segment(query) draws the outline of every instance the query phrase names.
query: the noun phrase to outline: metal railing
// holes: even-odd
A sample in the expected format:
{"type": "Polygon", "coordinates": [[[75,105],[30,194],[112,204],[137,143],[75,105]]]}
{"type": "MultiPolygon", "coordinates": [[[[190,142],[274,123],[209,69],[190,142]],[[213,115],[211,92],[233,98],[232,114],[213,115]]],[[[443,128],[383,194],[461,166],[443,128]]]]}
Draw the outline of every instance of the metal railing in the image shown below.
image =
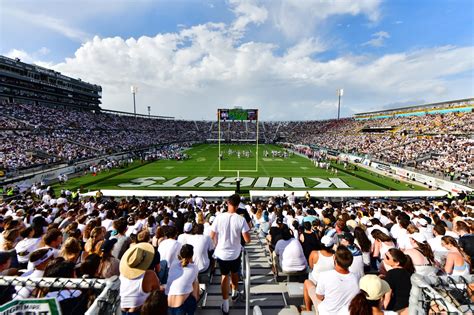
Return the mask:
{"type": "Polygon", "coordinates": [[[245,304],[245,315],[249,315],[250,309],[250,296],[251,274],[248,253],[244,247],[243,252],[243,257],[242,261],[243,267],[242,269],[244,282],[245,304]]]}
{"type": "Polygon", "coordinates": [[[428,314],[474,314],[474,289],[472,286],[474,279],[474,275],[464,276],[451,276],[429,277],[414,274],[411,279],[412,287],[410,294],[409,315],[428,314]]]}
{"type": "Polygon", "coordinates": [[[116,276],[106,279],[88,279],[76,278],[72,279],[66,278],[36,278],[5,276],[0,276],[0,287],[4,287],[3,294],[10,294],[10,296],[2,296],[2,298],[8,298],[8,300],[20,299],[19,293],[31,295],[30,297],[37,297],[41,291],[59,291],[58,296],[62,296],[62,292],[69,290],[76,290],[81,292],[85,299],[93,299],[85,314],[88,315],[111,314],[120,314],[120,279],[116,276]]]}

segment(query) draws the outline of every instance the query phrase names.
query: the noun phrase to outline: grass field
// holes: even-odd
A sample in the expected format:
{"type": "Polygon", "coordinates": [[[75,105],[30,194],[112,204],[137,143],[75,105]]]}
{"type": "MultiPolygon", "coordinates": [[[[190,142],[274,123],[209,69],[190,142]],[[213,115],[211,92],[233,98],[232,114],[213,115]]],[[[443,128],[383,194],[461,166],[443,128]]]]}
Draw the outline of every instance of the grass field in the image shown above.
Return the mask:
{"type": "Polygon", "coordinates": [[[295,154],[288,157],[272,157],[271,151],[283,151],[283,148],[272,145],[259,145],[257,155],[255,145],[222,145],[221,149],[224,159],[220,161],[218,145],[201,144],[190,148],[187,152],[189,159],[184,161],[164,160],[143,164],[136,162],[126,169],[115,169],[109,172],[104,172],[95,176],[87,175],[70,179],[65,185],[56,187],[61,188],[75,189],[81,187],[88,190],[107,189],[150,189],[222,190],[229,190],[235,187],[236,170],[249,170],[240,172],[242,189],[306,190],[323,189],[379,190],[420,190],[425,189],[416,185],[410,187],[406,184],[361,168],[357,171],[346,171],[339,165],[332,165],[339,170],[337,174],[314,166],[310,160],[295,154]],[[244,156],[245,151],[251,152],[249,157],[244,156]],[[270,153],[268,157],[263,156],[266,150],[270,153]],[[257,166],[256,157],[258,158],[258,168],[257,166]]]}

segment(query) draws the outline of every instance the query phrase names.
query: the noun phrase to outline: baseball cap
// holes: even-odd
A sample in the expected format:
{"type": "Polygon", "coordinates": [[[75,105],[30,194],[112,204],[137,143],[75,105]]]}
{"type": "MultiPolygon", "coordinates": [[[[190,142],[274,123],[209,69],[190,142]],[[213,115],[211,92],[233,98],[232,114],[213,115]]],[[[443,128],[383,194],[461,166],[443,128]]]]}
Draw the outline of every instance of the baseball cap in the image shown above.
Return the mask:
{"type": "Polygon", "coordinates": [[[368,295],[365,297],[369,300],[376,301],[381,299],[386,293],[390,291],[390,287],[388,283],[380,278],[376,275],[365,275],[360,279],[359,284],[360,289],[364,291],[368,295]]]}
{"type": "Polygon", "coordinates": [[[419,233],[414,233],[410,235],[409,236],[409,237],[420,243],[422,243],[426,241],[426,238],[423,234],[419,233]]]}
{"type": "Polygon", "coordinates": [[[334,246],[335,242],[334,237],[328,236],[330,235],[326,235],[321,238],[321,242],[324,246],[328,248],[334,246]]]}
{"type": "Polygon", "coordinates": [[[420,220],[419,218],[417,223],[422,226],[425,227],[429,224],[428,223],[426,219],[422,218],[420,220]]]}
{"type": "Polygon", "coordinates": [[[191,224],[193,223],[187,222],[184,224],[183,231],[186,233],[190,232],[192,228],[193,225],[191,224]]]}

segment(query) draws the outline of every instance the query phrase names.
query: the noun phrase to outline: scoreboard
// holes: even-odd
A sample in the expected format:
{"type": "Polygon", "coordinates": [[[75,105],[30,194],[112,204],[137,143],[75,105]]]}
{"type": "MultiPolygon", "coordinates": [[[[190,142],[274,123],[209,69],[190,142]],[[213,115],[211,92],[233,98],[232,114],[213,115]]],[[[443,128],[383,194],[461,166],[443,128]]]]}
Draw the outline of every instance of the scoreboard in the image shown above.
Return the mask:
{"type": "Polygon", "coordinates": [[[235,108],[233,109],[219,109],[218,112],[218,119],[224,121],[254,121],[258,120],[258,109],[247,109],[235,108]]]}

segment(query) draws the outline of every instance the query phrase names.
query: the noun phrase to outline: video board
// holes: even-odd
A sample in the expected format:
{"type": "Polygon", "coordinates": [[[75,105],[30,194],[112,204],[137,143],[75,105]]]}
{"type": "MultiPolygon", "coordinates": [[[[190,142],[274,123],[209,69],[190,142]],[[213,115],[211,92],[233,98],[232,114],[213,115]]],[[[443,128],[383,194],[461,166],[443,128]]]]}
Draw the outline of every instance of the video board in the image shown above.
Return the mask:
{"type": "Polygon", "coordinates": [[[218,112],[218,118],[223,121],[254,121],[258,120],[258,109],[247,109],[235,108],[233,109],[219,109],[218,112]]]}

